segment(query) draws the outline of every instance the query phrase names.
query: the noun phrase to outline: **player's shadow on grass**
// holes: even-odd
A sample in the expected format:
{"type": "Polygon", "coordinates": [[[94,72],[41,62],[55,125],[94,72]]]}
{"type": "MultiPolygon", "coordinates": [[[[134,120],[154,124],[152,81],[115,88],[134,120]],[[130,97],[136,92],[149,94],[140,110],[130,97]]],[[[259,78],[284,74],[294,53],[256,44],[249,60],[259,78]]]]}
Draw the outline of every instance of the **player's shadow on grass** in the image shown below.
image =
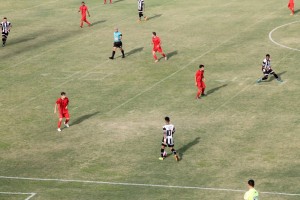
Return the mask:
{"type": "Polygon", "coordinates": [[[168,59],[169,59],[174,56],[178,54],[178,51],[176,50],[174,51],[173,51],[167,54],[168,59]]]}
{"type": "Polygon", "coordinates": [[[11,44],[11,45],[25,42],[30,41],[36,39],[36,37],[35,36],[31,36],[33,37],[21,38],[14,40],[12,40],[10,44],[11,44]]]}
{"type": "MultiPolygon", "coordinates": [[[[274,80],[276,78],[274,76],[270,76],[270,78],[265,82],[269,82],[274,80]]],[[[283,71],[283,72],[276,74],[280,77],[279,78],[281,78],[281,76],[287,72],[288,71],[283,71]]]]}
{"type": "Polygon", "coordinates": [[[94,26],[98,24],[106,22],[106,20],[99,20],[101,21],[97,21],[91,24],[91,26],[94,26]]]}
{"type": "Polygon", "coordinates": [[[95,115],[96,115],[100,112],[98,111],[90,114],[83,115],[76,119],[71,123],[71,125],[75,125],[79,124],[95,115]]]}
{"type": "Polygon", "coordinates": [[[154,16],[148,17],[148,20],[151,20],[162,16],[162,14],[155,14],[154,16]]]}
{"type": "Polygon", "coordinates": [[[113,1],[113,5],[114,4],[125,0],[115,0],[117,1],[113,1]]]}
{"type": "Polygon", "coordinates": [[[192,141],[186,144],[179,149],[175,150],[179,152],[180,160],[182,160],[185,152],[189,149],[195,145],[199,143],[200,137],[195,138],[193,141],[192,141]]]}
{"type": "Polygon", "coordinates": [[[130,56],[131,55],[142,51],[144,47],[141,47],[133,49],[126,53],[125,52],[125,56],[130,56]]]}
{"type": "Polygon", "coordinates": [[[296,13],[300,12],[300,9],[298,9],[294,11],[294,14],[298,14],[296,13]]]}
{"type": "Polygon", "coordinates": [[[223,84],[223,85],[216,87],[207,91],[206,95],[209,95],[217,91],[222,88],[227,86],[229,84],[223,84]]]}

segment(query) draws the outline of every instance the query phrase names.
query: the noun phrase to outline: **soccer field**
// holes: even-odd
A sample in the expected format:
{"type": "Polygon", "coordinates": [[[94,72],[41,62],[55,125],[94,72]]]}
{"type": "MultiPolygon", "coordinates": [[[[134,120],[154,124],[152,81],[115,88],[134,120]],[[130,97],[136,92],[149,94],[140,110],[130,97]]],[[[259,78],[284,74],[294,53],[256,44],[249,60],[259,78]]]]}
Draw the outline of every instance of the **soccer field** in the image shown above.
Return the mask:
{"type": "Polygon", "coordinates": [[[5,15],[13,25],[6,46],[0,50],[0,200],[84,200],[91,199],[112,200],[119,199],[138,200],[167,199],[242,200],[249,179],[254,179],[262,200],[300,200],[300,110],[299,106],[300,86],[300,22],[297,7],[295,16],[290,16],[286,1],[262,0],[241,1],[237,0],[216,0],[212,1],[196,0],[145,0],[148,22],[137,23],[137,0],[117,0],[112,4],[103,5],[103,1],[90,0],[85,3],[90,9],[92,27],[79,28],[80,16],[77,12],[81,1],[69,0],[0,0],[1,10],[1,20],[5,15]],[[175,148],[179,153],[181,160],[177,163],[171,155],[163,161],[159,160],[164,116],[169,116],[176,127],[175,148]],[[62,90],[66,92],[69,99],[70,127],[57,131],[57,115],[53,113],[54,105],[62,90]],[[257,84],[256,80],[262,76],[261,63],[267,53],[271,54],[273,70],[282,78],[283,83],[278,83],[272,76],[268,81],[257,84]],[[200,63],[205,65],[206,88],[207,96],[199,100],[194,99],[197,91],[194,82],[194,75],[200,63]],[[168,57],[167,62],[159,56],[159,62],[155,64],[152,55],[151,37],[154,30],[162,40],[162,46],[168,57]],[[116,51],[116,59],[110,60],[115,26],[123,33],[123,42],[126,58],[122,59],[120,51],[116,51]]]}

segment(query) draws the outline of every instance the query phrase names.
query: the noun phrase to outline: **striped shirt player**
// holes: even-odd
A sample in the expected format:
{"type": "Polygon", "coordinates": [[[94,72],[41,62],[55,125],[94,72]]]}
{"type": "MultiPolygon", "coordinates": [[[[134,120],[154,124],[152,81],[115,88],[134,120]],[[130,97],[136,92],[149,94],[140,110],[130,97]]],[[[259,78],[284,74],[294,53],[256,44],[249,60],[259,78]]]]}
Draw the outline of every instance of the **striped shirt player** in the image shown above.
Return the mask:
{"type": "Polygon", "coordinates": [[[4,17],[3,20],[0,25],[2,30],[2,39],[3,45],[2,44],[3,48],[6,44],[7,38],[9,33],[12,26],[10,22],[8,22],[6,17],[4,17]]]}
{"type": "Polygon", "coordinates": [[[118,31],[118,28],[115,28],[114,35],[114,40],[113,47],[112,56],[108,58],[110,59],[114,59],[116,49],[119,48],[122,54],[122,58],[125,58],[124,49],[123,51],[122,44],[122,33],[118,31]]]}
{"type": "Polygon", "coordinates": [[[276,73],[272,70],[271,63],[270,55],[268,54],[266,54],[266,56],[262,63],[262,71],[264,75],[263,77],[257,80],[257,83],[261,83],[259,82],[267,80],[269,75],[273,75],[277,80],[277,81],[282,82],[282,81],[276,73]]]}
{"type": "Polygon", "coordinates": [[[166,158],[165,150],[165,146],[166,148],[168,146],[172,152],[174,156],[176,161],[179,161],[179,158],[175,149],[174,148],[174,141],[173,136],[175,132],[175,127],[174,125],[170,123],[170,119],[169,117],[165,117],[165,123],[166,123],[163,127],[163,136],[161,150],[161,157],[158,159],[163,160],[166,158]]]}
{"type": "Polygon", "coordinates": [[[145,9],[145,5],[144,0],[137,0],[138,2],[138,10],[139,18],[138,22],[141,22],[141,17],[143,17],[144,16],[144,19],[146,21],[148,18],[145,16],[144,15],[144,13],[145,9]]]}

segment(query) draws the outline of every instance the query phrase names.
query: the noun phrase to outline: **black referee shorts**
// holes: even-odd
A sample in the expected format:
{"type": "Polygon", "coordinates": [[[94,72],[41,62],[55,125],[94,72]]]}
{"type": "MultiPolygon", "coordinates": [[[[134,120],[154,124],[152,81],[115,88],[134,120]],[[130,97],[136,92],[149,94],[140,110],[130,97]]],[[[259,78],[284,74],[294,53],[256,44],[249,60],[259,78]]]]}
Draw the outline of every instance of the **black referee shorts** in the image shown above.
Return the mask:
{"type": "Polygon", "coordinates": [[[7,38],[9,33],[10,32],[2,32],[2,37],[7,38]]]}
{"type": "Polygon", "coordinates": [[[114,42],[113,47],[120,48],[122,48],[122,42],[121,41],[119,42],[114,42]]]}

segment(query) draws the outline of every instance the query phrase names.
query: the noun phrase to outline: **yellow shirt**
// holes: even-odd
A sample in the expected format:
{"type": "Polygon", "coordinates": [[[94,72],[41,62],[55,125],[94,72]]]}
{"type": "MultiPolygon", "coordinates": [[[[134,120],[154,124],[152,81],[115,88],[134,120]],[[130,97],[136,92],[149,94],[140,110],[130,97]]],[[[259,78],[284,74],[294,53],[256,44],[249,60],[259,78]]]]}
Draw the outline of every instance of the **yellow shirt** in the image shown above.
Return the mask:
{"type": "Polygon", "coordinates": [[[244,200],[258,200],[258,196],[259,196],[258,192],[253,188],[250,188],[252,189],[248,189],[250,190],[246,192],[244,196],[244,200]]]}

